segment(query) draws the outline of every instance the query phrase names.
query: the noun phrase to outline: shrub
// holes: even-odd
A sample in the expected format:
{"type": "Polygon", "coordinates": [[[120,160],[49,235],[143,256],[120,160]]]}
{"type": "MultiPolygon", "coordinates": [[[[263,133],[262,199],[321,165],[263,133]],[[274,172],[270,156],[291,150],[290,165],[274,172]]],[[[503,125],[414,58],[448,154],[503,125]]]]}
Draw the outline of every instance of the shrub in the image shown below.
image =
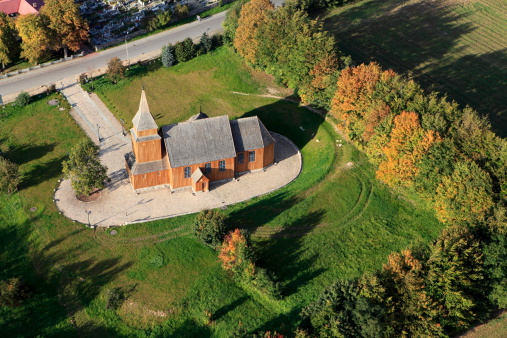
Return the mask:
{"type": "Polygon", "coordinates": [[[258,290],[276,299],[281,299],[281,290],[279,282],[275,282],[275,278],[274,274],[263,268],[256,267],[254,271],[255,271],[252,282],[253,286],[258,290]]]}
{"type": "Polygon", "coordinates": [[[46,89],[46,94],[49,95],[56,92],[56,85],[53,83],[52,83],[48,85],[46,89]]]}
{"type": "Polygon", "coordinates": [[[213,42],[212,40],[206,32],[204,32],[201,37],[200,40],[200,46],[204,51],[204,53],[208,53],[212,50],[213,42]]]}
{"type": "Polygon", "coordinates": [[[30,95],[26,92],[21,92],[17,97],[15,101],[15,105],[21,107],[23,107],[27,106],[30,102],[30,95]]]}
{"type": "Polygon", "coordinates": [[[125,294],[122,288],[118,287],[113,287],[115,288],[110,289],[107,296],[106,307],[106,309],[113,310],[117,310],[122,304],[126,298],[125,294]]]}
{"type": "Polygon", "coordinates": [[[85,73],[83,73],[79,75],[79,77],[78,82],[79,80],[80,85],[83,85],[87,83],[88,81],[88,75],[85,73]]]}
{"type": "Polygon", "coordinates": [[[18,185],[20,180],[19,169],[18,165],[15,164],[0,156],[0,191],[4,191],[8,193],[11,193],[17,190],[18,185]]]}
{"type": "Polygon", "coordinates": [[[194,227],[197,238],[206,245],[216,249],[222,242],[225,236],[226,232],[226,228],[225,217],[220,213],[216,211],[212,210],[202,210],[198,215],[195,222],[194,227]]]}
{"type": "Polygon", "coordinates": [[[174,50],[173,46],[170,44],[162,47],[161,60],[163,67],[170,67],[174,65],[175,61],[174,54],[174,50]]]}
{"type": "Polygon", "coordinates": [[[120,80],[125,78],[125,67],[122,62],[118,57],[113,57],[108,61],[107,66],[107,72],[108,76],[113,82],[115,84],[120,80]]]}
{"type": "Polygon", "coordinates": [[[0,281],[0,306],[12,307],[20,305],[22,301],[30,296],[30,292],[26,285],[18,278],[11,278],[6,281],[0,281]]]}
{"type": "Polygon", "coordinates": [[[188,61],[196,56],[196,47],[192,40],[189,37],[182,42],[179,42],[175,44],[174,49],[174,53],[176,57],[176,58],[179,63],[188,61]]]}

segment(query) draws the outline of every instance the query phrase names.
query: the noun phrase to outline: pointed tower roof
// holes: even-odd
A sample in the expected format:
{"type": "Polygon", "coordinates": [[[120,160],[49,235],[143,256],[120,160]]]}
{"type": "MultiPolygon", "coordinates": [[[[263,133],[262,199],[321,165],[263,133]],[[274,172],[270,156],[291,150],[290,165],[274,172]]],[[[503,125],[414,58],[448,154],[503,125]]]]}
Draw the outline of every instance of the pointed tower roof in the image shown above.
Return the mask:
{"type": "Polygon", "coordinates": [[[153,129],[157,129],[158,127],[153,117],[150,112],[149,106],[148,105],[144,88],[143,88],[139,107],[138,111],[134,117],[132,121],[134,126],[137,131],[141,131],[153,129]]]}

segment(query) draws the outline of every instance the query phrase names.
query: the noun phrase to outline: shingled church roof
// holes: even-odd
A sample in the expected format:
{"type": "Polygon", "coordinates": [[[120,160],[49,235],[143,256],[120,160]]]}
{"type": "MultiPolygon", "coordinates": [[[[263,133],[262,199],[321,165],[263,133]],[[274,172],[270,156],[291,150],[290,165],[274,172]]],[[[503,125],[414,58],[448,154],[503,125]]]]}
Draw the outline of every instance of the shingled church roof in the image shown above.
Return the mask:
{"type": "Polygon", "coordinates": [[[158,127],[152,115],[151,115],[149,107],[147,102],[146,95],[144,89],[142,91],[140,103],[138,111],[132,120],[133,124],[137,131],[141,131],[154,129],[158,129],[158,127]]]}
{"type": "Polygon", "coordinates": [[[230,121],[234,143],[237,152],[248,151],[263,148],[275,142],[274,139],[257,116],[254,116],[230,121]]]}
{"type": "Polygon", "coordinates": [[[228,116],[220,116],[175,124],[162,126],[162,135],[172,168],[191,165],[226,159],[235,157],[236,153],[228,116]]]}

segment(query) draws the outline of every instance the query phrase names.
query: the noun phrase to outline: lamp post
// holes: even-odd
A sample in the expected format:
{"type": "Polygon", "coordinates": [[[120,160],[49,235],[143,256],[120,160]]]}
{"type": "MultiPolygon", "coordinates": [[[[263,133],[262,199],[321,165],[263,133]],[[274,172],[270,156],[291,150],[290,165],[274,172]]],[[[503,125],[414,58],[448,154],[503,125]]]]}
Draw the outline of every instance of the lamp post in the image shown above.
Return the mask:
{"type": "Polygon", "coordinates": [[[97,129],[97,133],[99,144],[101,141],[99,130],[100,128],[98,124],[96,124],[97,129]]]}
{"type": "Polygon", "coordinates": [[[90,221],[90,217],[91,211],[87,210],[85,212],[87,213],[88,219],[88,227],[90,227],[91,226],[90,221]]]}
{"type": "Polygon", "coordinates": [[[128,32],[129,34],[128,30],[126,33],[125,40],[126,51],[127,57],[127,63],[129,67],[130,64],[128,49],[128,32]]]}
{"type": "Polygon", "coordinates": [[[120,117],[120,120],[122,124],[122,135],[124,136],[126,135],[126,131],[124,127],[125,122],[122,117],[121,119],[120,117]]]}

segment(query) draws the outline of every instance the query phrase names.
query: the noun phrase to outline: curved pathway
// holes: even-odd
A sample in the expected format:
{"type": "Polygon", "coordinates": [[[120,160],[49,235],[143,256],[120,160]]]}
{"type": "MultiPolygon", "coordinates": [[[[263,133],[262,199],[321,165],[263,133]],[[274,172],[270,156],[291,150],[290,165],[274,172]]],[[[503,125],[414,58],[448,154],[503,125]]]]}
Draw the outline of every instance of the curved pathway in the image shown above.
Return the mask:
{"type": "Polygon", "coordinates": [[[102,163],[108,167],[108,175],[111,180],[95,202],[81,202],[75,196],[69,180],[63,180],[55,193],[55,204],[66,217],[88,225],[88,216],[90,225],[101,227],[114,226],[143,222],[198,212],[205,209],[217,208],[244,201],[280,188],[294,180],[300,174],[302,163],[301,154],[296,146],[287,138],[273,133],[275,140],[275,164],[265,170],[243,175],[230,182],[211,184],[209,192],[193,194],[190,188],[171,193],[169,189],[165,188],[148,191],[138,194],[133,191],[124,168],[124,154],[131,151],[130,136],[123,136],[121,125],[103,103],[94,95],[90,96],[71,78],[62,81],[62,91],[73,107],[72,114],[78,123],[88,135],[100,148],[99,155],[102,163]]]}

